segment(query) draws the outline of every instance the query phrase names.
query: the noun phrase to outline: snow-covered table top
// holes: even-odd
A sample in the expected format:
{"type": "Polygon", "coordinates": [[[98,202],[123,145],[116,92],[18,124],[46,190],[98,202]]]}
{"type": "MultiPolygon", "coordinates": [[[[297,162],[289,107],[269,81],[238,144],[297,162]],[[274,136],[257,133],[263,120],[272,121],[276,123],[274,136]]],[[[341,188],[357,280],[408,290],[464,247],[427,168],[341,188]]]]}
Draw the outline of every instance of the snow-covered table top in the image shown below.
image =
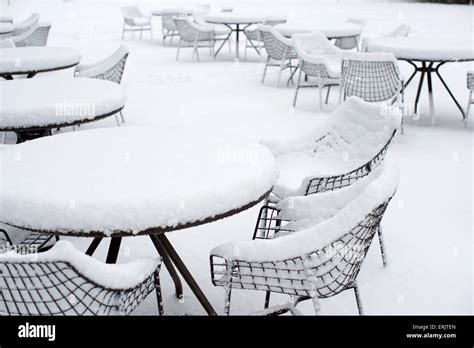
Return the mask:
{"type": "Polygon", "coordinates": [[[126,93],[124,87],[109,81],[86,78],[53,78],[40,77],[32,79],[18,79],[0,82],[0,130],[18,130],[51,128],[57,126],[89,122],[113,114],[123,108],[126,100],[126,93]]]}
{"type": "Polygon", "coordinates": [[[157,9],[152,10],[151,12],[153,16],[161,16],[165,13],[180,13],[186,15],[190,15],[194,13],[204,13],[206,10],[202,7],[197,7],[169,7],[157,9]]]}
{"type": "Polygon", "coordinates": [[[77,65],[80,61],[82,57],[79,51],[71,48],[55,47],[19,47],[17,48],[4,48],[0,49],[0,75],[5,74],[24,74],[37,72],[41,72],[64,69],[77,65]]]}
{"type": "Polygon", "coordinates": [[[0,34],[6,34],[10,33],[14,31],[14,25],[10,23],[0,23],[0,34]]]}
{"type": "Polygon", "coordinates": [[[300,23],[291,23],[279,24],[275,26],[275,29],[279,31],[282,35],[286,37],[290,37],[296,33],[305,33],[317,31],[322,32],[326,37],[331,38],[336,38],[356,36],[362,32],[362,27],[358,25],[353,23],[343,22],[332,22],[328,23],[312,22],[302,22],[300,23]]]}
{"type": "Polygon", "coordinates": [[[372,52],[388,52],[392,53],[399,59],[421,61],[432,61],[436,62],[451,61],[461,61],[474,60],[474,45],[472,39],[466,38],[445,38],[437,36],[428,37],[424,36],[409,36],[407,37],[402,37],[382,38],[370,40],[368,44],[368,50],[372,52]]]}
{"type": "Polygon", "coordinates": [[[6,148],[0,152],[2,188],[0,192],[0,221],[25,228],[72,235],[126,235],[164,232],[210,222],[239,212],[256,204],[267,196],[278,177],[278,169],[274,156],[266,147],[241,137],[223,136],[209,136],[193,130],[186,131],[161,128],[116,127],[72,132],[41,138],[6,148]]]}
{"type": "Polygon", "coordinates": [[[287,16],[275,15],[259,14],[255,13],[235,12],[221,12],[219,13],[214,13],[205,15],[204,18],[205,22],[220,24],[253,24],[262,23],[267,20],[285,20],[287,16]]]}

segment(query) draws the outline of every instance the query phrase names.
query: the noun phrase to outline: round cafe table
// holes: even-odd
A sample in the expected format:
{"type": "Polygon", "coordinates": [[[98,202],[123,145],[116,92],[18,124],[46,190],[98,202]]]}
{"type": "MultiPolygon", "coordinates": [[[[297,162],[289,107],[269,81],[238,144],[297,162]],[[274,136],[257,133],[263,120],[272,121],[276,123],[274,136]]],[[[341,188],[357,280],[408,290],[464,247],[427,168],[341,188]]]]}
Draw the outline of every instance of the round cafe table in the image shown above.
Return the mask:
{"type": "MultiPolygon", "coordinates": [[[[209,23],[216,24],[222,24],[228,27],[230,30],[229,34],[221,44],[215,54],[216,57],[217,55],[224,45],[230,38],[233,32],[235,32],[236,36],[235,56],[238,60],[239,56],[239,47],[240,33],[246,35],[245,30],[248,27],[253,24],[257,24],[262,23],[268,20],[284,20],[287,18],[284,16],[272,16],[256,14],[250,14],[235,12],[220,12],[222,13],[208,14],[204,16],[204,20],[209,23]]],[[[255,48],[257,51],[259,50],[255,48]]]]}
{"type": "Polygon", "coordinates": [[[416,75],[420,74],[417,92],[415,100],[415,113],[417,112],[419,99],[425,76],[426,76],[428,91],[431,123],[435,125],[436,117],[434,107],[433,89],[432,80],[432,74],[436,74],[444,87],[460,111],[464,121],[466,116],[463,108],[455,97],[442,76],[439,69],[447,63],[457,62],[474,61],[474,49],[471,39],[433,37],[410,36],[406,37],[402,37],[382,38],[370,40],[368,44],[367,50],[371,52],[391,52],[397,59],[406,61],[414,67],[414,71],[403,87],[406,88],[416,75]]]}
{"type": "Polygon", "coordinates": [[[0,132],[16,132],[18,143],[51,134],[51,129],[77,125],[94,121],[114,115],[124,107],[126,99],[126,93],[123,87],[115,83],[103,80],[86,78],[54,78],[44,77],[32,79],[17,79],[10,81],[0,81],[0,132]]]}
{"type": "Polygon", "coordinates": [[[278,169],[275,159],[269,150],[256,142],[230,136],[205,137],[198,132],[157,128],[123,127],[71,132],[38,139],[11,147],[0,151],[0,162],[2,166],[2,189],[0,193],[0,221],[8,225],[28,230],[55,235],[81,237],[95,237],[87,252],[91,256],[103,238],[111,238],[107,259],[108,263],[116,263],[122,238],[148,235],[161,256],[175,283],[177,295],[182,296],[181,284],[174,267],[179,271],[208,314],[217,314],[168,239],[166,233],[212,222],[239,213],[257,204],[268,196],[278,176],[278,169]]]}
{"type": "Polygon", "coordinates": [[[0,76],[11,81],[14,75],[25,74],[30,78],[41,72],[46,72],[70,68],[78,64],[82,57],[79,51],[71,48],[57,47],[51,47],[30,47],[2,48],[0,51],[0,76]]]}
{"type": "Polygon", "coordinates": [[[328,23],[314,22],[302,22],[300,23],[291,23],[277,24],[274,28],[284,36],[289,37],[296,33],[307,33],[311,32],[318,31],[322,33],[329,39],[335,39],[339,38],[356,36],[360,35],[362,31],[362,27],[356,24],[347,22],[332,22],[328,23]]]}
{"type": "Polygon", "coordinates": [[[0,22],[0,39],[4,39],[9,37],[14,30],[15,29],[13,24],[8,22],[0,22]]]}

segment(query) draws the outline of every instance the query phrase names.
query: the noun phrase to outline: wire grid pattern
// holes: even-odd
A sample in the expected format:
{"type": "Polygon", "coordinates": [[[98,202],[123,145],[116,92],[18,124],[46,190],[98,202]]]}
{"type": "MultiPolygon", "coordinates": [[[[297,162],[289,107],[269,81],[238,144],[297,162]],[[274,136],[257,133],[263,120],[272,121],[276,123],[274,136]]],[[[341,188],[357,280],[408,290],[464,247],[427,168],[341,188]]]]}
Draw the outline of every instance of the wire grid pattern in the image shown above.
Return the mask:
{"type": "Polygon", "coordinates": [[[46,46],[48,40],[49,32],[51,28],[51,26],[40,26],[42,27],[38,27],[33,31],[31,35],[24,39],[20,41],[16,41],[15,44],[16,47],[39,46],[46,46]]]}
{"type": "Polygon", "coordinates": [[[21,26],[20,27],[16,27],[13,33],[12,32],[12,36],[18,36],[30,30],[38,23],[39,19],[39,14],[37,13],[32,13],[27,19],[23,21],[21,26]]]}
{"type": "Polygon", "coordinates": [[[128,53],[125,53],[122,58],[111,68],[102,73],[91,77],[93,78],[111,81],[120,84],[123,74],[125,67],[126,62],[128,57],[128,53]]]}
{"type": "Polygon", "coordinates": [[[259,30],[259,34],[263,42],[268,55],[270,58],[275,60],[292,59],[297,58],[297,54],[293,47],[286,44],[277,38],[273,33],[265,31],[259,30]]]}
{"type": "Polygon", "coordinates": [[[394,61],[364,61],[360,60],[344,59],[342,65],[341,83],[345,97],[356,96],[367,102],[377,102],[386,101],[397,96],[401,90],[402,85],[398,69],[394,61]]]}
{"type": "Polygon", "coordinates": [[[335,79],[331,78],[327,71],[326,66],[323,64],[316,64],[312,63],[302,60],[301,65],[300,63],[301,69],[306,75],[311,76],[318,77],[324,79],[333,80],[338,80],[339,79],[335,79]]]}
{"type": "Polygon", "coordinates": [[[165,29],[169,31],[175,32],[179,31],[175,23],[174,18],[177,17],[183,17],[183,14],[180,12],[168,12],[162,14],[162,25],[163,29],[165,29]]]}
{"type": "Polygon", "coordinates": [[[186,19],[182,18],[174,18],[175,24],[179,33],[180,37],[182,41],[190,42],[201,41],[214,41],[214,31],[201,31],[192,26],[186,19]]]}
{"type": "Polygon", "coordinates": [[[379,152],[365,164],[349,172],[343,174],[331,176],[312,178],[309,182],[305,194],[306,195],[314,194],[339,189],[351,185],[357,181],[367,176],[382,163],[388,150],[390,144],[396,132],[394,130],[391,136],[379,152]]]}
{"type": "MultiPolygon", "coordinates": [[[[26,237],[21,241],[16,244],[16,246],[20,246],[29,248],[33,250],[41,251],[44,247],[53,245],[52,241],[56,242],[55,241],[59,239],[55,236],[34,232],[26,233],[26,237]]],[[[5,230],[0,229],[0,247],[5,248],[3,247],[13,246],[13,242],[8,234],[5,230]]],[[[0,253],[4,250],[0,249],[0,253]]]]}
{"type": "Polygon", "coordinates": [[[359,35],[355,36],[352,36],[339,38],[335,40],[334,45],[339,48],[344,50],[348,50],[356,48],[358,48],[359,36],[359,35]]]}
{"type": "Polygon", "coordinates": [[[467,74],[467,88],[472,91],[473,89],[474,91],[474,71],[469,71],[467,74]]]}
{"type": "Polygon", "coordinates": [[[83,276],[72,266],[67,262],[57,261],[59,262],[0,262],[0,315],[128,315],[156,287],[160,315],[162,311],[161,291],[159,285],[159,268],[140,284],[133,288],[125,289],[109,289],[97,284],[83,276]]]}
{"type": "MultiPolygon", "coordinates": [[[[225,260],[211,254],[211,273],[213,285],[239,289],[260,290],[287,294],[291,295],[324,298],[330,297],[355,286],[355,281],[368,250],[390,200],[390,199],[377,207],[353,228],[341,237],[323,248],[310,253],[293,258],[276,261],[262,262],[250,262],[238,260],[225,260]]],[[[272,219],[269,223],[278,226],[279,222],[272,219]]]]}

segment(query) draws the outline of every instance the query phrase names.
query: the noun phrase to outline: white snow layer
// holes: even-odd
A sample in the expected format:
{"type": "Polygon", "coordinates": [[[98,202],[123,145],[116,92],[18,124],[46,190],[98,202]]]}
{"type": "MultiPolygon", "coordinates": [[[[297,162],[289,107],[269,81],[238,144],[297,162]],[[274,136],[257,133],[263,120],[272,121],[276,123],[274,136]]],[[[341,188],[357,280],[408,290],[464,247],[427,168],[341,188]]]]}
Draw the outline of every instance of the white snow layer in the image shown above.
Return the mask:
{"type": "Polygon", "coordinates": [[[145,258],[121,264],[105,264],[79,251],[68,241],[60,240],[50,250],[41,253],[23,254],[18,253],[13,250],[2,253],[0,253],[0,262],[34,262],[67,262],[77,270],[82,275],[92,281],[104,287],[114,289],[122,289],[133,288],[141,283],[151,275],[157,268],[160,264],[160,258],[145,258]]]}
{"type": "Polygon", "coordinates": [[[55,47],[28,47],[4,48],[0,50],[0,73],[16,73],[38,71],[45,71],[64,67],[73,66],[79,63],[82,57],[79,51],[71,48],[55,47]]]}
{"type": "Polygon", "coordinates": [[[311,133],[301,138],[291,142],[277,143],[273,141],[261,141],[264,145],[268,146],[277,158],[280,169],[280,176],[273,192],[281,197],[304,195],[309,182],[313,178],[342,174],[357,168],[365,163],[375,156],[389,140],[394,130],[398,129],[401,121],[401,115],[399,109],[367,103],[356,97],[349,97],[346,102],[332,113],[324,127],[318,127],[311,133]]]}
{"type": "Polygon", "coordinates": [[[285,15],[254,13],[241,12],[235,11],[237,12],[228,12],[214,13],[210,13],[204,16],[204,18],[207,22],[216,23],[241,24],[256,23],[262,23],[268,20],[282,20],[287,19],[285,15]]]}
{"type": "MultiPolygon", "coordinates": [[[[250,262],[267,262],[286,260],[307,254],[318,250],[346,234],[368,215],[371,211],[394,195],[399,181],[399,171],[387,161],[383,166],[381,171],[377,171],[371,174],[371,180],[365,188],[362,183],[353,188],[345,188],[325,194],[323,199],[333,203],[339,203],[347,200],[348,204],[332,217],[308,228],[282,237],[266,240],[256,240],[241,242],[232,242],[214,248],[210,253],[230,260],[238,260],[250,262]],[[338,197],[348,195],[350,197],[338,197]]],[[[313,208],[317,208],[316,204],[320,203],[320,199],[310,196],[302,198],[301,204],[306,201],[305,211],[309,211],[313,208]]],[[[288,213],[283,211],[283,215],[293,214],[292,208],[288,213]]]]}
{"type": "Polygon", "coordinates": [[[69,123],[80,120],[90,120],[102,115],[106,115],[123,107],[127,98],[124,87],[110,81],[86,78],[75,78],[71,77],[52,79],[39,77],[31,79],[18,79],[11,81],[0,81],[0,92],[2,96],[0,100],[0,128],[21,128],[69,123]]]}
{"type": "Polygon", "coordinates": [[[134,233],[153,227],[175,226],[201,220],[231,211],[257,200],[271,190],[278,176],[278,169],[274,157],[269,150],[255,142],[236,137],[218,135],[211,137],[196,132],[183,130],[175,132],[158,128],[123,127],[117,128],[80,131],[47,137],[13,146],[0,152],[0,171],[2,175],[0,186],[0,221],[14,225],[35,229],[78,232],[99,231],[105,234],[118,230],[134,233]]]}

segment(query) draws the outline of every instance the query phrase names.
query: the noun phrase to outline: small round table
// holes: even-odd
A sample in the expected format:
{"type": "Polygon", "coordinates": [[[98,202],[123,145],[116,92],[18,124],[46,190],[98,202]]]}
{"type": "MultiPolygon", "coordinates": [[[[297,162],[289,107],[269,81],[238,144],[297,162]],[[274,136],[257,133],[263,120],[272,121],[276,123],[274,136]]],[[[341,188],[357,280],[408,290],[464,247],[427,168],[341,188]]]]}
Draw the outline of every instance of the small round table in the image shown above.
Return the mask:
{"type": "Polygon", "coordinates": [[[231,30],[225,39],[221,44],[215,54],[216,56],[224,45],[229,39],[234,31],[236,35],[235,58],[239,59],[239,35],[241,32],[246,36],[245,29],[253,24],[257,24],[262,23],[268,20],[284,20],[287,18],[284,16],[273,16],[253,14],[248,14],[236,12],[223,12],[216,14],[209,14],[204,16],[204,20],[209,23],[216,24],[222,24],[226,26],[231,30]]]}
{"type": "Polygon", "coordinates": [[[38,73],[58,70],[70,68],[80,63],[82,55],[76,49],[59,47],[19,47],[17,48],[4,48],[0,50],[0,76],[11,81],[14,75],[22,74],[26,74],[29,79],[38,73]]]}
{"type": "Polygon", "coordinates": [[[1,96],[0,101],[0,131],[11,131],[17,133],[17,143],[51,134],[51,129],[81,124],[94,121],[114,115],[124,107],[126,99],[126,93],[124,87],[109,81],[86,78],[75,78],[71,77],[58,79],[49,78],[25,79],[16,79],[12,81],[0,81],[1,96]]]}
{"type": "Polygon", "coordinates": [[[0,22],[0,39],[4,39],[9,37],[14,30],[14,26],[12,23],[4,22],[0,22]]]}
{"type": "Polygon", "coordinates": [[[419,99],[424,80],[425,74],[427,80],[431,123],[435,125],[436,119],[434,108],[432,80],[432,73],[436,74],[454,102],[460,111],[464,121],[466,117],[464,110],[451,91],[440,73],[439,68],[447,63],[453,62],[474,61],[474,50],[471,40],[467,39],[435,37],[421,37],[411,36],[405,37],[382,38],[370,40],[367,49],[371,52],[391,52],[397,59],[406,61],[414,67],[414,71],[403,87],[406,88],[418,72],[420,76],[415,102],[415,106],[414,111],[417,112],[419,99]]]}
{"type": "Polygon", "coordinates": [[[321,32],[324,35],[329,39],[334,39],[346,37],[350,37],[360,35],[362,31],[362,27],[356,24],[352,23],[345,22],[335,23],[316,23],[313,22],[309,23],[294,23],[290,24],[288,23],[275,25],[275,29],[278,31],[285,37],[290,37],[296,33],[307,33],[317,31],[321,32]]]}
{"type": "Polygon", "coordinates": [[[171,7],[167,8],[155,9],[151,11],[152,16],[161,16],[165,13],[178,13],[183,16],[193,15],[195,13],[204,13],[205,9],[201,7],[171,7]]]}
{"type": "Polygon", "coordinates": [[[232,136],[207,137],[198,132],[157,128],[124,127],[99,129],[66,133],[34,140],[0,151],[0,162],[2,166],[2,189],[0,193],[0,221],[8,225],[43,233],[67,236],[95,237],[87,252],[91,256],[103,238],[112,237],[107,257],[107,263],[116,263],[122,237],[148,235],[161,256],[175,283],[177,295],[182,295],[182,287],[174,267],[179,271],[209,315],[216,313],[208,300],[167,238],[165,233],[212,222],[238,213],[255,205],[268,196],[278,176],[278,168],[274,157],[268,149],[255,142],[232,136]]]}

